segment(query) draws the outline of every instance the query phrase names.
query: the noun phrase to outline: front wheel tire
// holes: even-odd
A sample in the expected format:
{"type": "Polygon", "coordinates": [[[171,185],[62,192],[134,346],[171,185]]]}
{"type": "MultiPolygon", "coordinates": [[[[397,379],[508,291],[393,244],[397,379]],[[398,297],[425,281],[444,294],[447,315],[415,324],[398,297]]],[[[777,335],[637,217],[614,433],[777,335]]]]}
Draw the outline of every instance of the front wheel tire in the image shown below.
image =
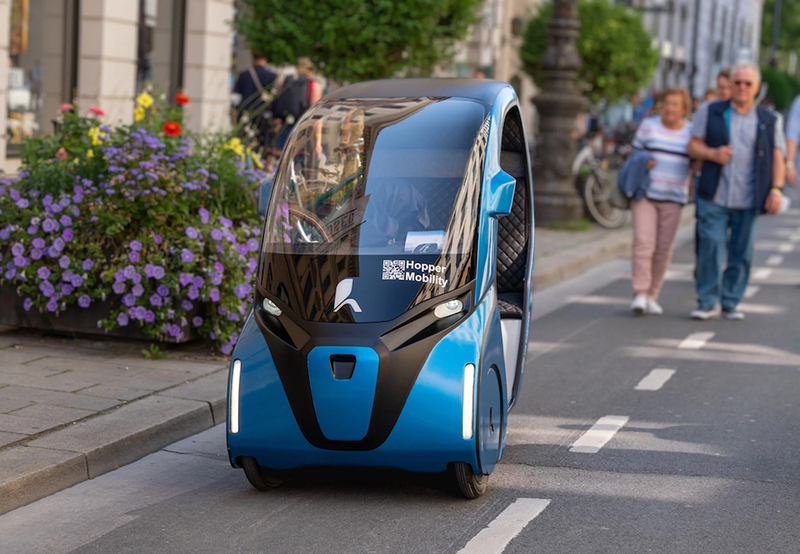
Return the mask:
{"type": "Polygon", "coordinates": [[[460,491],[465,498],[470,499],[474,499],[484,494],[487,488],[489,476],[481,474],[477,475],[474,473],[470,464],[463,462],[454,462],[452,468],[460,491]]]}
{"type": "Polygon", "coordinates": [[[244,472],[248,480],[252,486],[261,491],[265,491],[273,489],[282,484],[283,480],[278,478],[271,474],[266,468],[259,466],[256,460],[251,457],[244,457],[241,461],[244,472]]]}

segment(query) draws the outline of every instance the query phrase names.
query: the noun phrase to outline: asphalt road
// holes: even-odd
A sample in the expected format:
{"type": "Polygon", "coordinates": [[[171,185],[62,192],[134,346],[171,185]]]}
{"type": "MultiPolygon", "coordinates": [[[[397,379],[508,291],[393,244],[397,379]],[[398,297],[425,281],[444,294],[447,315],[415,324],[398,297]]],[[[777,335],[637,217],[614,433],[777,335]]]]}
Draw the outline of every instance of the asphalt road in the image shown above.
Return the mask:
{"type": "Polygon", "coordinates": [[[800,210],[776,217],[759,219],[755,264],[743,322],[688,320],[695,298],[692,278],[693,246],[685,229],[662,295],[665,315],[634,318],[627,311],[630,295],[627,261],[612,262],[538,295],[529,362],[520,401],[512,413],[506,455],[491,477],[488,493],[476,501],[461,500],[444,475],[422,476],[392,472],[334,471],[304,476],[266,494],[252,490],[241,471],[229,468],[224,449],[224,427],[219,426],[113,472],[81,484],[0,517],[0,553],[212,552],[483,553],[800,553],[800,347],[800,210]]]}

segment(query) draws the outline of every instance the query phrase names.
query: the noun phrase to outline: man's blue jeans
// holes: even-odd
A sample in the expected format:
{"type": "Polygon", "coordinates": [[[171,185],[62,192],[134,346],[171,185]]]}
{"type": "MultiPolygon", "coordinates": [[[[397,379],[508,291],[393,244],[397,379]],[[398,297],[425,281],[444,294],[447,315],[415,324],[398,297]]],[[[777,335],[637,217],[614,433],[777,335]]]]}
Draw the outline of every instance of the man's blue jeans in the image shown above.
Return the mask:
{"type": "Polygon", "coordinates": [[[756,213],[754,209],[730,209],[697,197],[696,209],[698,241],[697,262],[697,283],[698,305],[700,309],[708,310],[720,303],[724,311],[734,311],[742,298],[748,283],[753,257],[756,213]],[[727,252],[727,266],[723,272],[727,252]]]}

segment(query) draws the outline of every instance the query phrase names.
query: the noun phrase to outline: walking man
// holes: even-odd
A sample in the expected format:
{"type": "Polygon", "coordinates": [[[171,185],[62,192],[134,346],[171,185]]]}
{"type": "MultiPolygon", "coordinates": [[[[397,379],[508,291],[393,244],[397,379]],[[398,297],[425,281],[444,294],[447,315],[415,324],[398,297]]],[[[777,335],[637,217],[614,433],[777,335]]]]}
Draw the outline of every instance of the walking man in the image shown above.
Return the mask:
{"type": "Polygon", "coordinates": [[[720,315],[719,303],[727,319],[742,320],[745,315],[737,309],[748,283],[752,260],[756,216],[763,213],[776,214],[781,205],[784,167],[785,138],[773,112],[754,103],[761,81],[758,65],[746,63],[737,65],[732,72],[733,91],[731,100],[708,103],[701,106],[694,117],[688,155],[704,162],[697,189],[696,210],[698,237],[697,284],[698,308],[690,313],[693,319],[705,320],[720,315]],[[727,268],[722,272],[727,253],[727,268]]]}

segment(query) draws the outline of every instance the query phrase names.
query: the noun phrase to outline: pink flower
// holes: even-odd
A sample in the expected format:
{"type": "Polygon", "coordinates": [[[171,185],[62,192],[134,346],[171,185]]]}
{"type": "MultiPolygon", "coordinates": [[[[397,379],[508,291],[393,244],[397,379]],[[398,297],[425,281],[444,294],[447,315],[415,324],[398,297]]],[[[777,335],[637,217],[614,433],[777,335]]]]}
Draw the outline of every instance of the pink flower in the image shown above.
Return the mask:
{"type": "Polygon", "coordinates": [[[60,111],[63,112],[69,111],[73,109],[74,105],[69,103],[65,103],[60,105],[60,111]]]}
{"type": "Polygon", "coordinates": [[[103,117],[105,116],[105,112],[100,108],[96,106],[93,106],[89,108],[89,112],[98,116],[99,117],[103,117]]]}
{"type": "Polygon", "coordinates": [[[65,148],[61,147],[57,152],[55,156],[56,156],[57,159],[62,160],[62,161],[67,159],[69,155],[65,148]]]}

